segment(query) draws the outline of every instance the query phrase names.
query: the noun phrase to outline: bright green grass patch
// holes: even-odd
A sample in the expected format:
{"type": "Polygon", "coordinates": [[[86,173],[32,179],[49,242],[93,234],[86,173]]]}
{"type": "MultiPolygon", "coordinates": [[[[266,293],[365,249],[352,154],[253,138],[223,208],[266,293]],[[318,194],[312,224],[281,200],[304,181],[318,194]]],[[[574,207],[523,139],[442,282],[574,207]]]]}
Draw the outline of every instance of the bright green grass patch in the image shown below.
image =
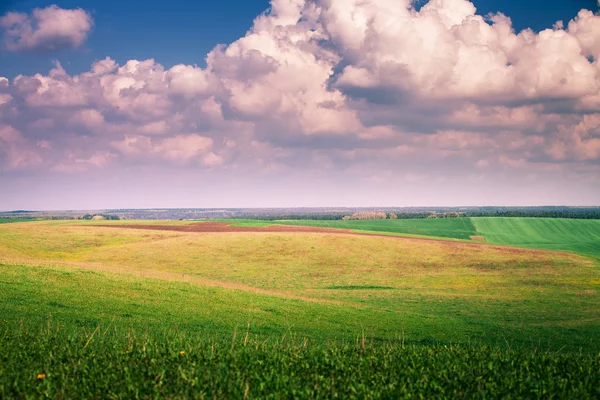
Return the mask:
{"type": "Polygon", "coordinates": [[[265,227],[270,226],[275,224],[272,221],[254,220],[248,220],[238,219],[234,220],[228,219],[220,219],[218,220],[214,220],[214,222],[225,222],[232,226],[245,227],[265,227]]]}
{"type": "Polygon", "coordinates": [[[309,220],[287,221],[272,221],[271,223],[276,224],[325,227],[377,232],[389,232],[401,234],[406,234],[426,236],[433,236],[445,238],[470,239],[470,236],[476,235],[476,230],[469,218],[450,218],[446,219],[409,219],[387,220],[365,220],[349,221],[335,220],[331,221],[327,220],[309,220]]]}
{"type": "Polygon", "coordinates": [[[514,218],[483,217],[471,219],[479,234],[485,237],[486,241],[490,243],[561,251],[568,251],[600,258],[600,220],[559,219],[551,218],[514,218]]]}
{"type": "Polygon", "coordinates": [[[140,329],[170,329],[174,327],[198,334],[222,335],[240,327],[252,326],[252,332],[261,335],[282,335],[289,332],[319,341],[333,339],[351,340],[362,334],[380,340],[402,336],[411,343],[478,343],[503,346],[506,342],[515,347],[554,350],[577,351],[582,347],[586,352],[599,350],[597,298],[592,295],[589,299],[574,298],[568,294],[558,298],[547,296],[532,287],[533,294],[522,300],[492,300],[479,297],[468,298],[437,296],[433,293],[422,295],[412,291],[366,287],[361,290],[350,290],[346,287],[325,288],[327,296],[334,292],[336,303],[322,303],[238,290],[157,279],[147,279],[125,274],[108,273],[51,265],[26,266],[15,264],[0,264],[0,315],[14,327],[23,321],[43,323],[48,316],[69,326],[92,328],[101,323],[115,322],[140,329]]]}
{"type": "Polygon", "coordinates": [[[25,222],[32,221],[32,219],[28,218],[0,218],[0,224],[15,223],[25,222]]]}
{"type": "Polygon", "coordinates": [[[99,272],[58,266],[24,266],[16,264],[0,264],[0,313],[5,321],[14,325],[22,321],[43,322],[50,314],[54,319],[70,326],[91,327],[112,321],[142,329],[169,329],[176,326],[191,332],[219,335],[225,332],[230,333],[237,326],[251,326],[254,333],[282,335],[293,326],[295,332],[315,338],[353,337],[365,330],[371,334],[384,336],[397,333],[402,320],[398,314],[381,320],[386,312],[372,312],[333,304],[323,304],[241,291],[158,279],[146,279],[130,275],[99,272]]]}

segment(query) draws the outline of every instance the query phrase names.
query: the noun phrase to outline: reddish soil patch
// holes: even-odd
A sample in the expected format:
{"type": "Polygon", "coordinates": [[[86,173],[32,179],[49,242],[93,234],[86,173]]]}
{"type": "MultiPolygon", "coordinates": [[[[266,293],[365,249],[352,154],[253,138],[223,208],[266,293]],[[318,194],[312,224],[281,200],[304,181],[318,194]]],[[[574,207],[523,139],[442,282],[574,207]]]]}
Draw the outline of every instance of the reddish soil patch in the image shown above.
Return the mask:
{"type": "Polygon", "coordinates": [[[574,254],[546,250],[522,248],[485,244],[485,239],[481,243],[472,236],[473,242],[464,242],[431,238],[416,238],[400,236],[366,233],[345,229],[287,225],[272,225],[264,227],[236,226],[232,226],[227,223],[221,222],[203,222],[186,225],[173,226],[165,225],[91,225],[96,227],[153,230],[174,231],[196,233],[241,233],[245,232],[260,233],[313,233],[340,234],[360,236],[379,237],[389,239],[420,242],[425,241],[461,248],[483,247],[496,249],[505,252],[517,254],[554,254],[572,257],[574,254]]]}
{"type": "Polygon", "coordinates": [[[264,227],[236,226],[232,226],[222,222],[203,222],[186,225],[173,226],[165,225],[95,225],[98,226],[135,229],[160,230],[186,232],[220,233],[239,232],[270,232],[291,233],[295,232],[304,233],[342,233],[351,234],[356,233],[350,230],[344,229],[303,226],[275,225],[264,227]]]}

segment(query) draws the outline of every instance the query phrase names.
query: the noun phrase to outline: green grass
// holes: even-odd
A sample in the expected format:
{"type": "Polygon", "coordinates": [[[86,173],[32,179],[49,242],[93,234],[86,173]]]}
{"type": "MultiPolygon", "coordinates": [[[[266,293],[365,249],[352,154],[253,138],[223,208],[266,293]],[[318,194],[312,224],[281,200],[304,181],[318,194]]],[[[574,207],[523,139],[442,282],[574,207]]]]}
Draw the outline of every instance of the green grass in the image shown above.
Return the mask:
{"type": "Polygon", "coordinates": [[[600,397],[600,358],[595,355],[552,354],[476,346],[407,345],[398,339],[380,343],[367,339],[315,343],[293,336],[265,339],[241,328],[228,336],[192,335],[180,330],[157,332],[127,330],[112,324],[98,325],[95,329],[69,328],[51,322],[42,328],[25,326],[0,330],[0,398],[325,398],[566,398],[589,399],[600,397]]]}
{"type": "Polygon", "coordinates": [[[565,219],[561,218],[525,218],[478,217],[474,218],[436,219],[380,220],[356,221],[323,221],[309,220],[287,221],[244,221],[240,223],[246,226],[266,226],[270,224],[277,224],[339,228],[350,229],[367,233],[383,233],[417,237],[453,238],[463,240],[470,240],[471,236],[484,236],[486,243],[558,251],[567,251],[593,257],[600,258],[600,220],[565,219]]]}
{"type": "MultiPolygon", "coordinates": [[[[600,264],[593,259],[571,255],[479,245],[456,241],[423,241],[333,234],[237,233],[209,234],[110,228],[115,222],[105,222],[106,227],[94,227],[87,221],[46,221],[0,226],[0,398],[47,397],[57,398],[206,397],[357,397],[447,397],[466,398],[513,397],[598,397],[600,350],[600,264]]],[[[438,220],[422,220],[436,224],[438,236],[442,230],[438,220]]]]}
{"type": "Polygon", "coordinates": [[[228,219],[218,219],[214,222],[225,222],[232,226],[245,227],[265,227],[270,226],[276,224],[276,221],[249,220],[241,219],[234,219],[236,220],[228,219]]]}
{"type": "Polygon", "coordinates": [[[440,320],[431,313],[417,316],[374,310],[363,310],[345,305],[322,304],[191,284],[56,266],[36,266],[2,265],[0,313],[5,319],[0,322],[0,398],[43,397],[81,398],[100,397],[251,397],[420,397],[486,398],[493,397],[562,397],[593,398],[598,396],[600,356],[597,343],[588,341],[599,331],[590,328],[586,338],[570,327],[557,337],[558,328],[515,330],[478,317],[479,338],[474,331],[466,337],[457,332],[466,328],[451,319],[440,320]],[[45,379],[37,379],[37,374],[45,374],[45,379]]]}
{"type": "MultiPolygon", "coordinates": [[[[308,220],[286,221],[254,221],[260,226],[264,226],[265,223],[276,224],[325,227],[377,232],[388,232],[392,233],[425,236],[431,236],[445,238],[470,239],[470,236],[476,235],[476,230],[469,218],[457,218],[455,219],[409,219],[387,220],[353,220],[349,221],[335,220],[308,220]]],[[[244,224],[251,224],[251,221],[243,221],[244,224]]]]}
{"type": "Polygon", "coordinates": [[[15,223],[31,221],[33,219],[27,218],[1,218],[0,216],[0,224],[15,223]]]}
{"type": "Polygon", "coordinates": [[[488,243],[562,251],[568,251],[600,258],[600,220],[588,220],[545,218],[490,218],[480,217],[471,219],[479,234],[484,236],[488,243]]]}
{"type": "Polygon", "coordinates": [[[22,315],[26,313],[46,315],[56,310],[48,302],[70,305],[57,310],[64,315],[71,309],[90,315],[113,308],[109,315],[137,314],[127,310],[151,308],[141,316],[140,323],[148,323],[151,314],[161,321],[191,321],[200,325],[223,320],[227,329],[247,322],[279,329],[285,326],[284,320],[297,327],[335,336],[367,330],[378,337],[397,334],[402,329],[415,340],[431,339],[454,342],[475,338],[496,342],[496,334],[509,332],[516,342],[525,343],[535,340],[575,348],[582,343],[595,344],[599,338],[596,332],[600,318],[600,271],[597,263],[579,257],[481,246],[459,242],[411,241],[366,236],[270,233],[257,235],[240,233],[212,234],[102,228],[83,223],[67,225],[36,222],[5,225],[0,231],[0,260],[3,264],[0,298],[4,299],[4,314],[22,315]],[[133,289],[126,283],[135,278],[144,284],[141,290],[133,289]],[[81,304],[83,292],[98,300],[81,304]],[[189,304],[217,304],[197,310],[189,304]],[[170,285],[183,285],[187,290],[167,290],[170,285]],[[136,306],[129,302],[135,298],[145,300],[136,306]],[[313,320],[317,308],[324,317],[313,320]],[[270,303],[252,308],[254,301],[270,303]],[[172,310],[190,310],[189,314],[178,314],[172,310]],[[228,309],[224,304],[235,301],[228,309]]]}

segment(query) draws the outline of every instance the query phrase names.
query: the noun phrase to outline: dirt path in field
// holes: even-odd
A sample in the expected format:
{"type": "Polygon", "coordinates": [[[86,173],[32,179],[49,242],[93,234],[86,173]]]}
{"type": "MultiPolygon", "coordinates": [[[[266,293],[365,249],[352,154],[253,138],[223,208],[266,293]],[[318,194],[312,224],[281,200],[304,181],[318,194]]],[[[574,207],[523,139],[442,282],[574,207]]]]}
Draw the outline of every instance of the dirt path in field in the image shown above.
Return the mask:
{"type": "Polygon", "coordinates": [[[284,225],[273,225],[262,227],[240,226],[233,226],[228,223],[222,222],[201,222],[187,225],[144,225],[140,224],[122,225],[88,225],[94,227],[170,231],[197,233],[303,233],[336,234],[359,236],[377,237],[398,240],[420,242],[426,241],[439,243],[443,245],[453,246],[467,248],[491,248],[510,253],[529,254],[552,254],[572,257],[577,255],[570,253],[539,249],[534,249],[488,244],[485,243],[485,238],[481,236],[472,236],[472,242],[457,240],[450,238],[446,239],[389,235],[372,233],[364,233],[354,230],[339,228],[331,228],[308,226],[284,225]]]}
{"type": "MultiPolygon", "coordinates": [[[[147,269],[138,269],[130,267],[115,266],[91,262],[58,261],[38,259],[4,259],[0,258],[0,264],[14,264],[45,268],[54,266],[57,267],[68,267],[92,271],[112,273],[166,281],[179,282],[211,287],[217,287],[225,289],[242,291],[262,295],[297,300],[314,303],[348,306],[356,308],[365,308],[379,310],[379,309],[356,303],[304,296],[273,290],[259,288],[239,283],[234,282],[214,280],[189,274],[147,269]]],[[[379,311],[391,311],[382,309],[379,311]]]]}

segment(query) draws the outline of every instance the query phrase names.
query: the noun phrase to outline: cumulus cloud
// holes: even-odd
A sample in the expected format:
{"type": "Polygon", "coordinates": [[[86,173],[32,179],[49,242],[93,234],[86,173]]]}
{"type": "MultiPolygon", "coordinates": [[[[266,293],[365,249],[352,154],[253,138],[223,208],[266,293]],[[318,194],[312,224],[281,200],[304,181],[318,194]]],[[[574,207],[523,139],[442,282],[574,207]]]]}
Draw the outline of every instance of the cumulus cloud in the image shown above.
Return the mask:
{"type": "Polygon", "coordinates": [[[82,156],[76,151],[72,152],[68,151],[65,157],[52,167],[53,171],[65,173],[77,173],[86,172],[92,169],[102,167],[109,163],[111,159],[115,157],[115,155],[109,152],[97,151],[88,156],[82,156]]]}
{"type": "MultiPolygon", "coordinates": [[[[408,0],[273,0],[271,11],[256,18],[249,33],[227,46],[217,46],[206,56],[206,67],[179,64],[168,69],[153,60],[130,60],[121,66],[110,58],[95,62],[88,72],[70,76],[58,63],[47,75],[19,76],[10,82],[0,77],[0,117],[20,132],[20,148],[37,148],[38,165],[55,165],[58,171],[153,163],[242,171],[254,168],[276,170],[311,168],[341,170],[382,177],[392,169],[411,177],[450,173],[526,170],[543,173],[560,169],[568,172],[597,171],[600,164],[600,16],[584,9],[571,21],[536,33],[531,30],[515,31],[508,15],[480,16],[472,3],[465,0],[431,0],[417,11],[408,0]]],[[[13,15],[2,24],[14,30],[21,18],[36,18],[35,10],[32,17],[13,15]]]]}
{"type": "Polygon", "coordinates": [[[159,157],[176,164],[184,164],[192,161],[196,161],[202,165],[213,166],[222,164],[224,158],[212,152],[213,144],[213,139],[196,134],[189,134],[185,135],[178,135],[157,140],[144,136],[132,136],[126,135],[123,140],[111,142],[111,145],[123,154],[140,158],[159,157]]]}
{"type": "Polygon", "coordinates": [[[10,170],[25,169],[36,167],[42,164],[42,158],[23,137],[20,132],[11,126],[2,124],[0,124],[0,161],[2,161],[4,165],[4,169],[10,170]]]}
{"type": "Polygon", "coordinates": [[[93,19],[89,13],[81,9],[63,9],[55,5],[44,8],[35,8],[31,14],[9,12],[0,18],[0,29],[6,50],[15,52],[28,51],[41,51],[48,52],[80,47],[86,39],[93,26],[93,19]]]}

